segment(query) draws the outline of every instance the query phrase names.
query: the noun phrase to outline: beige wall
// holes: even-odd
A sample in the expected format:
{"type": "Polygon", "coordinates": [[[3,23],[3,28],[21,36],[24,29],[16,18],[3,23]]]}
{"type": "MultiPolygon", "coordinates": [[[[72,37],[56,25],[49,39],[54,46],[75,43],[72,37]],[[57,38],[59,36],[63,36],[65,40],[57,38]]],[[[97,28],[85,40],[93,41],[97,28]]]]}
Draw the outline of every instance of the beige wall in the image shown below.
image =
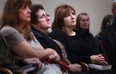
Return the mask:
{"type": "Polygon", "coordinates": [[[90,19],[91,25],[90,23],[91,27],[90,25],[90,31],[95,35],[99,32],[102,19],[106,14],[111,14],[111,5],[113,1],[114,0],[33,0],[33,3],[39,3],[43,4],[44,7],[49,14],[50,14],[51,18],[51,23],[54,17],[54,11],[55,7],[61,4],[65,4],[65,3],[70,5],[74,7],[77,12],[78,15],[80,12],[86,12],[90,15],[90,19]]]}
{"type": "MultiPolygon", "coordinates": [[[[53,21],[54,15],[54,11],[55,7],[61,4],[68,4],[75,8],[75,9],[77,13],[77,15],[82,12],[87,12],[90,16],[90,23],[91,21],[90,27],[90,31],[95,35],[99,32],[101,23],[104,16],[108,14],[111,14],[111,5],[114,0],[32,0],[33,3],[36,4],[40,3],[43,4],[44,7],[49,14],[50,14],[51,18],[51,22],[53,21]]],[[[4,4],[6,0],[0,0],[0,10],[1,8],[0,14],[1,14],[4,4]]]]}
{"type": "Polygon", "coordinates": [[[2,11],[6,0],[0,0],[0,16],[2,13],[2,11]]]}

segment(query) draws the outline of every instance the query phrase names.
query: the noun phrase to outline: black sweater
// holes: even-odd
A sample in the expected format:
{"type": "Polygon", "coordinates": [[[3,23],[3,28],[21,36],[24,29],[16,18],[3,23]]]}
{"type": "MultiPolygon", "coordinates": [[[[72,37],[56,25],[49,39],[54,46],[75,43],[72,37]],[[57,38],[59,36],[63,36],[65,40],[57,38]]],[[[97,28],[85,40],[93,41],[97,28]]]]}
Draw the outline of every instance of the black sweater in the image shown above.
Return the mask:
{"type": "Polygon", "coordinates": [[[96,46],[96,44],[95,44],[93,39],[91,39],[91,35],[89,39],[89,35],[91,34],[84,35],[86,34],[84,34],[80,31],[75,30],[76,34],[75,36],[70,36],[63,32],[57,29],[53,30],[49,35],[51,37],[55,39],[60,41],[65,47],[66,51],[68,55],[69,60],[73,63],[78,63],[84,61],[82,62],[90,63],[91,61],[90,56],[94,54],[99,54],[99,52],[96,46]]]}

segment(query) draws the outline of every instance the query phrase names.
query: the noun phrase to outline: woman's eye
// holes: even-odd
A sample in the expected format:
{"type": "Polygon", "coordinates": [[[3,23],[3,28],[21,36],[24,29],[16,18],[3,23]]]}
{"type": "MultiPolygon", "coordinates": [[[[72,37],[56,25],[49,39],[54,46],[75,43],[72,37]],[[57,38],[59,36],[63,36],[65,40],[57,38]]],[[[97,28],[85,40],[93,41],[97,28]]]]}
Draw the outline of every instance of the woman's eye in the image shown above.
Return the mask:
{"type": "Polygon", "coordinates": [[[74,15],[76,15],[76,13],[71,13],[74,15]]]}
{"type": "Polygon", "coordinates": [[[47,17],[49,17],[49,14],[46,14],[47,17]]]}
{"type": "Polygon", "coordinates": [[[66,17],[70,16],[70,14],[68,14],[64,17],[66,17]]]}

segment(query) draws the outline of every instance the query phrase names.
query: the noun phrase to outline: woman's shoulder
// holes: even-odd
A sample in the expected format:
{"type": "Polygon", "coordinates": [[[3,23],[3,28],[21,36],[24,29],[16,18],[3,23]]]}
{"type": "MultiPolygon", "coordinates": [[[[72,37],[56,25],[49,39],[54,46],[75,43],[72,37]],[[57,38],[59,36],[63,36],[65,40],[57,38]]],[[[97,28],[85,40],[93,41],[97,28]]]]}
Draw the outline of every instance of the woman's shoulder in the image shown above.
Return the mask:
{"type": "Polygon", "coordinates": [[[50,32],[49,35],[50,37],[57,38],[64,38],[66,35],[64,32],[57,29],[53,29],[55,30],[52,30],[51,34],[50,32]]]}
{"type": "Polygon", "coordinates": [[[64,33],[64,32],[58,29],[53,29],[51,33],[50,31],[50,34],[57,35],[63,35],[64,33]]]}
{"type": "Polygon", "coordinates": [[[0,30],[0,34],[4,36],[14,33],[19,32],[14,28],[9,26],[5,26],[0,30]]]}

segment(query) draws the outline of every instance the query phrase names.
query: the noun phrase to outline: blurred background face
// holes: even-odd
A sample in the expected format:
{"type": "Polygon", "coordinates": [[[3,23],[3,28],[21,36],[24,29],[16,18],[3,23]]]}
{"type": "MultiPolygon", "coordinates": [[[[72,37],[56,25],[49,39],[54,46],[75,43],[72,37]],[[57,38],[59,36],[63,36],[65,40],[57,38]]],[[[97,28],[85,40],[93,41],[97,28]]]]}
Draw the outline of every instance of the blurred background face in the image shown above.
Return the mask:
{"type": "Polygon", "coordinates": [[[81,16],[80,23],[80,28],[83,29],[89,29],[90,21],[90,20],[89,16],[85,15],[81,15],[80,18],[81,16]]]}
{"type": "Polygon", "coordinates": [[[20,9],[19,8],[18,14],[20,22],[27,23],[31,22],[30,21],[30,16],[31,10],[28,8],[30,7],[24,4],[23,5],[20,9]]]}
{"type": "Polygon", "coordinates": [[[112,12],[115,17],[116,17],[116,2],[114,2],[112,8],[112,12]]]}
{"type": "Polygon", "coordinates": [[[35,14],[38,16],[38,22],[37,26],[42,29],[47,29],[51,27],[50,19],[49,14],[46,13],[45,10],[39,9],[41,10],[37,10],[39,11],[35,14]]]}
{"type": "Polygon", "coordinates": [[[72,10],[70,10],[68,14],[64,17],[64,25],[70,27],[72,27],[76,25],[76,13],[72,10]]]}
{"type": "Polygon", "coordinates": [[[116,18],[116,8],[113,13],[116,18]]]}

